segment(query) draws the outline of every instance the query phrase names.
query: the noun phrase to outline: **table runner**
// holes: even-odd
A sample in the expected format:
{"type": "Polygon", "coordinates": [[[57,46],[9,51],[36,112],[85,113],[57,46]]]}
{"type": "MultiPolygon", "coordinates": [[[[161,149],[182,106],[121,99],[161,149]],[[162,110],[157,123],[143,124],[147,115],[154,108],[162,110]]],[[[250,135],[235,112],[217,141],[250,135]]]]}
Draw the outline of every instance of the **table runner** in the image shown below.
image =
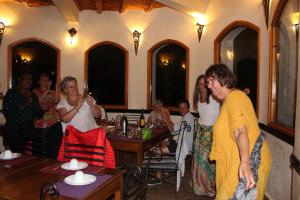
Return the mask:
{"type": "MultiPolygon", "coordinates": [[[[39,171],[53,174],[57,174],[65,176],[68,176],[73,174],[77,171],[75,170],[66,170],[61,168],[61,165],[64,163],[57,163],[49,166],[47,166],[39,170],[39,171]]],[[[87,165],[89,166],[81,170],[82,171],[85,173],[90,173],[92,174],[97,173],[103,170],[103,167],[95,166],[91,165],[87,165]]]]}
{"type": "Polygon", "coordinates": [[[0,160],[0,165],[3,165],[9,167],[13,167],[13,166],[21,164],[27,161],[29,161],[35,159],[36,157],[29,156],[23,155],[19,157],[11,160],[0,160]]]}

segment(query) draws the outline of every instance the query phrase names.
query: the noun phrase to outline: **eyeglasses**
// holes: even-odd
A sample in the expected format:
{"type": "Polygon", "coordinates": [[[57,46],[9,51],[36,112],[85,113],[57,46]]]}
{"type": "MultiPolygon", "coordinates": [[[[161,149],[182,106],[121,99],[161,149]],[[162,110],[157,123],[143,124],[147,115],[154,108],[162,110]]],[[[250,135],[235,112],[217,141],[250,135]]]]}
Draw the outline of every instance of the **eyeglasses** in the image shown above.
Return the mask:
{"type": "Polygon", "coordinates": [[[217,80],[215,79],[217,78],[212,77],[210,77],[206,79],[206,84],[209,85],[207,84],[212,83],[217,80]]]}

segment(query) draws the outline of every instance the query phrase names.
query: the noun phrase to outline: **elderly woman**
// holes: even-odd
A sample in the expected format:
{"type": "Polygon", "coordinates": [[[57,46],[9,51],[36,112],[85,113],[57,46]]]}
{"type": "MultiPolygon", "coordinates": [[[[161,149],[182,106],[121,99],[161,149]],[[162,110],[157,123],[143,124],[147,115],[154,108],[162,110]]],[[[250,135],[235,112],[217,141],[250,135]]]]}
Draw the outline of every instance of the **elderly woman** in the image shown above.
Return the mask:
{"type": "Polygon", "coordinates": [[[194,143],[192,162],[192,187],[194,192],[199,195],[215,196],[215,165],[208,158],[211,150],[212,142],[212,127],[218,116],[220,104],[211,94],[211,91],[207,88],[206,83],[206,78],[204,73],[197,78],[194,91],[194,97],[193,101],[194,109],[198,110],[199,115],[199,119],[198,121],[199,125],[196,130],[196,135],[194,143]]]}
{"type": "Polygon", "coordinates": [[[152,107],[153,109],[150,113],[149,117],[147,121],[148,124],[153,124],[155,128],[156,127],[166,127],[166,125],[164,121],[161,113],[161,109],[163,108],[163,104],[162,101],[158,100],[152,107]]]}
{"type": "Polygon", "coordinates": [[[261,200],[263,199],[271,166],[271,156],[268,144],[264,141],[260,150],[261,162],[258,169],[258,182],[255,184],[253,173],[254,168],[251,168],[250,163],[250,154],[255,146],[257,146],[258,138],[261,138],[257,118],[251,102],[245,93],[234,88],[234,76],[227,66],[222,64],[217,64],[209,67],[206,72],[208,87],[216,97],[222,101],[222,105],[219,116],[213,127],[213,144],[210,156],[211,160],[216,160],[216,199],[219,200],[230,199],[236,190],[240,178],[244,178],[246,181],[246,190],[254,187],[255,186],[257,190],[257,200],[261,200]]]}
{"type": "Polygon", "coordinates": [[[84,98],[79,92],[77,81],[74,77],[68,76],[62,80],[61,85],[61,90],[66,94],[66,98],[62,100],[58,103],[57,108],[58,114],[62,124],[63,130],[64,132],[67,125],[71,125],[83,132],[93,129],[97,128],[98,126],[95,120],[95,118],[101,117],[101,110],[99,106],[95,104],[95,100],[91,96],[87,95],[84,98]]]}

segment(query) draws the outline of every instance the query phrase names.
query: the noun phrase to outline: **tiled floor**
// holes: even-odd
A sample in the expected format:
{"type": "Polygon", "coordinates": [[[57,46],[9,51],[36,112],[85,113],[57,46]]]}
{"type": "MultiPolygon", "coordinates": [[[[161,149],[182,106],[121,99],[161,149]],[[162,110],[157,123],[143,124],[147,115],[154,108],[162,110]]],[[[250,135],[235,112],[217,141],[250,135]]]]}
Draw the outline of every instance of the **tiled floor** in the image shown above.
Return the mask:
{"type": "MultiPolygon", "coordinates": [[[[172,185],[164,184],[152,186],[148,186],[148,192],[147,190],[146,200],[171,200],[175,199],[180,200],[212,200],[215,198],[210,198],[203,196],[199,196],[193,193],[192,189],[190,186],[189,182],[191,178],[191,169],[190,171],[191,160],[187,158],[186,167],[186,171],[185,175],[186,176],[181,179],[181,185],[179,190],[176,194],[175,189],[175,185],[172,185]]],[[[173,176],[171,181],[175,182],[175,176],[173,176]]]]}

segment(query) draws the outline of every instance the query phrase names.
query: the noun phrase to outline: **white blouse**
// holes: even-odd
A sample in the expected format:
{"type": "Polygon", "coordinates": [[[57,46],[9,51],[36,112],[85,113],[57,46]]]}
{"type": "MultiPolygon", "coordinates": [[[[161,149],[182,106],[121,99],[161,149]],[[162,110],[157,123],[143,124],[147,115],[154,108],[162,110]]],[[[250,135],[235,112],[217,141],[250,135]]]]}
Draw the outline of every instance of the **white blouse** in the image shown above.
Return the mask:
{"type": "Polygon", "coordinates": [[[220,104],[210,95],[209,99],[209,103],[208,105],[206,101],[202,103],[199,100],[198,103],[198,107],[199,117],[199,121],[198,119],[199,124],[206,126],[213,126],[218,116],[220,108],[220,104]]]}
{"type": "MultiPolygon", "coordinates": [[[[99,127],[96,122],[93,115],[92,111],[90,107],[85,100],[84,102],[76,114],[72,119],[72,120],[66,123],[65,122],[61,122],[63,130],[64,133],[65,131],[65,130],[68,125],[72,125],[73,126],[77,129],[83,132],[99,127]]],[[[68,111],[72,110],[75,107],[70,105],[69,105],[66,99],[63,99],[58,103],[56,108],[57,110],[63,108],[64,108],[68,111]]]]}

